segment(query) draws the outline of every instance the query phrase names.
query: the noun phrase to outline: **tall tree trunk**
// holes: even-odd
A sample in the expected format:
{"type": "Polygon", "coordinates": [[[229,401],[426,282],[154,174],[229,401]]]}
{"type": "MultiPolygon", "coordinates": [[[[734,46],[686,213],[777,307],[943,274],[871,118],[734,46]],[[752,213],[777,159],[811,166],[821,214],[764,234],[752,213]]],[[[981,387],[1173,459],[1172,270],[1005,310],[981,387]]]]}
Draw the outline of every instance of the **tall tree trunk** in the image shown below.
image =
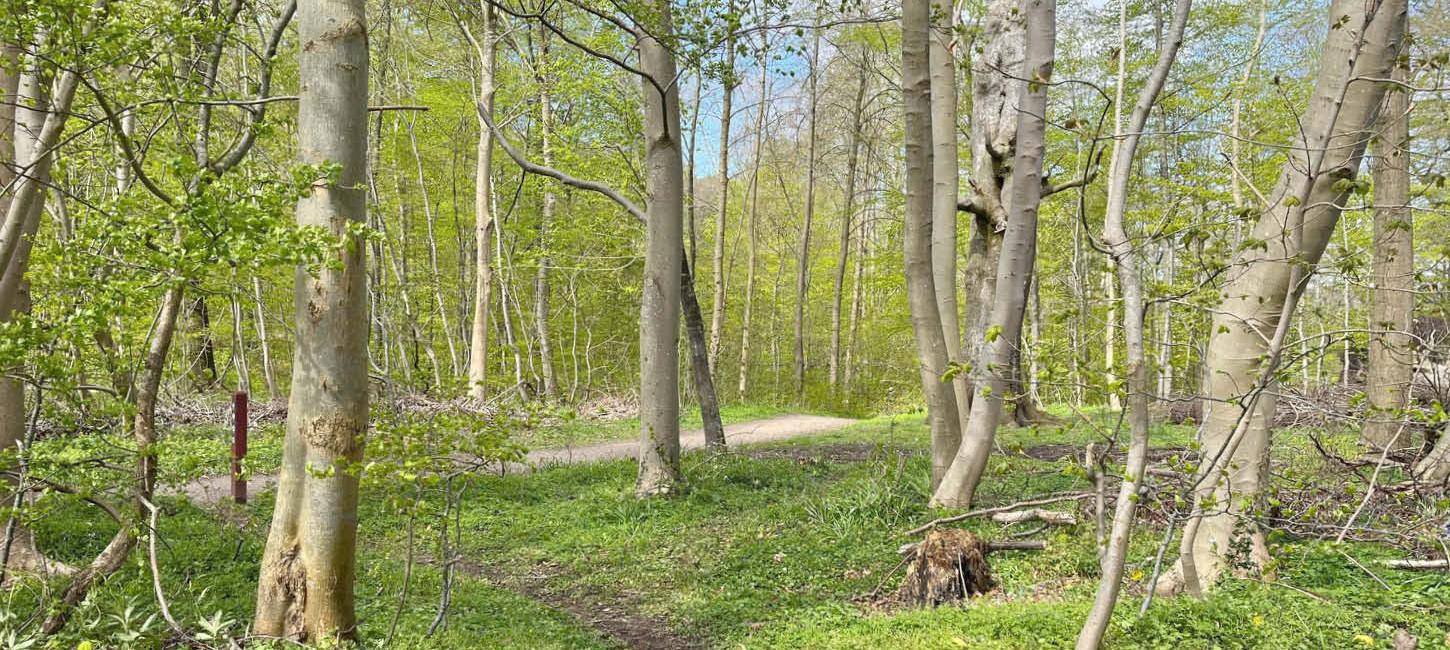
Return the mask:
{"type": "MultiPolygon", "coordinates": [[[[966,207],[972,216],[963,281],[966,295],[962,360],[967,366],[980,367],[981,352],[991,320],[991,310],[996,292],[996,276],[1012,193],[1011,165],[1014,155],[1018,109],[1021,92],[1025,52],[1025,25],[1020,0],[990,0],[983,18],[979,52],[973,57],[971,139],[972,165],[972,194],[966,207]]],[[[969,389],[958,409],[969,412],[974,393],[970,386],[971,376],[966,372],[969,389]]]]}
{"type": "MultiPolygon", "coordinates": [[[[1151,420],[1149,409],[1151,398],[1150,375],[1145,343],[1146,296],[1140,274],[1139,250],[1130,238],[1126,221],[1128,190],[1137,148],[1142,132],[1179,52],[1191,7],[1191,0],[1176,0],[1170,32],[1159,52],[1154,66],[1136,101],[1128,127],[1128,136],[1114,143],[1112,171],[1109,181],[1103,240],[1114,262],[1123,296],[1123,326],[1126,354],[1128,419],[1131,439],[1110,533],[1101,560],[1102,573],[1094,602],[1075,645],[1080,650],[1091,650],[1100,646],[1118,597],[1138,500],[1138,493],[1145,476],[1151,420]]],[[[1120,0],[1124,8],[1128,0],[1120,0]]]]}
{"type": "Polygon", "coordinates": [[[754,134],[754,156],[749,187],[749,204],[745,217],[747,256],[746,285],[743,299],[741,340],[737,394],[743,401],[747,394],[749,377],[751,333],[757,264],[757,238],[756,227],[759,204],[759,181],[761,164],[763,159],[764,132],[770,92],[768,73],[769,58],[765,52],[765,43],[762,43],[762,52],[758,54],[760,91],[760,97],[756,118],[754,134]]]}
{"type": "MultiPolygon", "coordinates": [[[[553,355],[553,344],[548,322],[550,290],[549,275],[551,260],[549,255],[550,245],[550,229],[556,207],[556,196],[549,184],[545,187],[539,225],[539,254],[534,286],[534,311],[536,335],[538,340],[543,395],[550,399],[558,399],[559,391],[553,355]]],[[[554,124],[550,70],[549,32],[541,26],[540,31],[540,55],[537,63],[538,75],[543,165],[553,167],[554,124]]]]}
{"type": "Polygon", "coordinates": [[[252,384],[245,339],[244,320],[244,312],[240,300],[235,295],[230,298],[229,303],[232,318],[233,350],[233,360],[234,370],[237,374],[237,390],[250,393],[252,384]]]}
{"type": "Polygon", "coordinates": [[[806,361],[805,338],[806,305],[810,281],[810,240],[815,208],[816,176],[819,113],[818,108],[819,55],[820,49],[821,29],[814,29],[809,72],[807,84],[809,120],[806,193],[797,264],[797,279],[794,330],[794,390],[797,401],[804,399],[806,361]]]}
{"type": "Polygon", "coordinates": [[[907,0],[903,3],[902,26],[902,84],[905,131],[905,217],[903,235],[903,251],[908,303],[916,342],[920,376],[931,427],[931,481],[934,488],[945,474],[960,441],[958,406],[950,384],[944,381],[949,356],[937,303],[932,262],[933,178],[933,137],[929,44],[932,37],[930,23],[930,0],[907,0]]]}
{"type": "Polygon", "coordinates": [[[659,21],[649,32],[639,31],[640,68],[645,76],[641,82],[646,150],[645,175],[648,197],[644,281],[640,321],[640,417],[641,429],[639,469],[635,492],[640,497],[677,492],[683,480],[680,470],[678,347],[682,258],[683,194],[683,170],[678,89],[674,53],[654,37],[670,38],[674,31],[669,0],[656,0],[654,6],[659,21]]]}
{"type": "MultiPolygon", "coordinates": [[[[929,46],[931,96],[932,164],[931,256],[934,292],[949,363],[960,366],[962,349],[957,291],[957,222],[959,183],[956,64],[954,53],[956,37],[954,3],[950,0],[932,0],[931,39],[929,46]]],[[[969,386],[967,373],[956,372],[950,383],[959,423],[942,431],[944,438],[933,441],[933,449],[940,449],[945,460],[955,454],[966,421],[969,386]]]]}
{"type": "Polygon", "coordinates": [[[719,411],[719,402],[710,364],[702,314],[695,290],[694,275],[682,248],[680,273],[682,310],[686,328],[690,357],[706,446],[716,450],[723,450],[727,444],[719,411]]]}
{"type": "Polygon", "coordinates": [[[1245,509],[1260,497],[1264,465],[1268,460],[1268,430],[1273,403],[1271,392],[1294,310],[1333,232],[1360,165],[1365,144],[1379,114],[1385,90],[1384,84],[1351,80],[1388,77],[1399,52],[1407,12],[1405,0],[1384,0],[1371,10],[1362,0],[1336,0],[1330,8],[1328,34],[1314,91],[1278,183],[1250,236],[1266,245],[1242,250],[1233,262],[1236,272],[1223,289],[1224,297],[1213,318],[1206,363],[1207,407],[1200,435],[1203,457],[1195,486],[1194,505],[1186,523],[1177,567],[1158,584],[1160,593],[1186,592],[1197,595],[1216,581],[1227,567],[1225,554],[1234,547],[1251,550],[1245,560],[1261,568],[1268,555],[1263,538],[1245,509]]]}
{"type": "Polygon", "coordinates": [[[366,199],[363,189],[367,151],[368,45],[364,0],[309,0],[299,5],[299,74],[301,93],[298,117],[299,161],[307,165],[333,164],[341,168],[334,183],[317,182],[297,206],[298,225],[323,228],[345,241],[336,262],[312,273],[300,267],[295,277],[296,338],[287,429],[272,522],[261,565],[254,628],[256,634],[312,642],[356,638],[354,592],[358,489],[357,464],[361,462],[368,421],[368,350],[366,253],[361,239],[350,234],[350,225],[366,222],[366,199]]]}
{"type": "Polygon", "coordinates": [[[469,396],[477,401],[488,397],[487,383],[489,360],[489,333],[491,325],[491,309],[493,238],[494,222],[491,179],[492,167],[493,134],[487,123],[493,113],[495,90],[496,45],[494,34],[494,12],[489,0],[479,0],[480,8],[484,17],[482,30],[477,39],[470,38],[479,62],[478,93],[475,104],[479,119],[474,201],[475,221],[474,231],[475,255],[475,284],[471,331],[469,373],[469,396]]]}
{"type": "Polygon", "coordinates": [[[1045,120],[1048,87],[1054,63],[1056,0],[1026,0],[1023,5],[1026,28],[1026,50],[1024,69],[1031,83],[1022,84],[1019,104],[1010,207],[997,272],[997,290],[979,364],[972,369],[974,394],[967,426],[957,453],[931,500],[934,505],[955,508],[968,507],[987,462],[1011,372],[1013,348],[1020,344],[1026,294],[1036,255],[1037,213],[1042,191],[1042,167],[1045,148],[1045,120]]]}
{"type": "Polygon", "coordinates": [[[856,205],[858,169],[861,145],[866,92],[868,88],[867,53],[863,45],[861,54],[863,59],[858,70],[859,75],[852,113],[852,123],[848,149],[847,173],[844,191],[845,197],[841,220],[840,246],[834,280],[831,319],[831,347],[828,371],[828,383],[833,391],[837,391],[840,383],[842,352],[843,301],[846,274],[849,261],[856,205]]]}
{"type": "MultiPolygon", "coordinates": [[[[21,62],[21,49],[7,44],[0,47],[0,187],[10,189],[17,183],[17,170],[23,173],[33,165],[41,151],[36,140],[48,112],[38,74],[33,69],[25,74],[16,74],[21,62]]],[[[31,207],[21,231],[24,236],[0,278],[0,322],[7,323],[28,312],[30,306],[27,274],[32,244],[40,224],[44,200],[42,195],[31,207]]],[[[0,377],[0,451],[22,453],[28,425],[24,384],[8,372],[0,377]]],[[[10,544],[2,571],[13,570],[41,573],[61,566],[47,560],[36,547],[31,531],[8,516],[4,526],[10,533],[10,544]]],[[[13,199],[9,192],[0,192],[0,214],[7,214],[13,199]]],[[[6,506],[18,503],[15,494],[2,494],[6,506]]],[[[7,478],[3,482],[7,492],[15,486],[16,480],[7,478]]],[[[37,181],[47,184],[51,182],[48,173],[37,181]]]]}
{"type": "MultiPolygon", "coordinates": [[[[1370,330],[1367,391],[1369,406],[1362,441],[1371,447],[1404,446],[1408,441],[1405,413],[1416,353],[1411,331],[1414,310],[1413,219],[1410,207],[1408,93],[1399,87],[1387,91],[1379,136],[1374,142],[1376,153],[1373,170],[1374,205],[1373,230],[1373,288],[1370,298],[1370,330]]],[[[1403,68],[1396,66],[1396,76],[1403,79],[1403,68]]]]}
{"type": "Polygon", "coordinates": [[[513,313],[518,314],[519,321],[523,321],[522,310],[518,309],[514,281],[512,246],[506,250],[503,245],[505,232],[502,228],[495,228],[495,255],[500,265],[498,281],[499,289],[499,311],[504,337],[504,354],[511,356],[513,368],[514,382],[512,390],[520,401],[527,401],[530,396],[530,388],[525,379],[523,368],[523,355],[519,339],[526,335],[522,332],[516,332],[513,313]]]}
{"type": "MultiPolygon", "coordinates": [[[[722,90],[723,94],[719,146],[720,207],[715,222],[714,244],[712,260],[714,287],[708,357],[710,368],[717,368],[726,306],[725,246],[726,222],[728,215],[730,171],[729,166],[730,139],[735,81],[735,39],[732,32],[726,39],[723,51],[722,90]]],[[[729,13],[734,14],[736,10],[733,0],[729,4],[729,13]]]]}

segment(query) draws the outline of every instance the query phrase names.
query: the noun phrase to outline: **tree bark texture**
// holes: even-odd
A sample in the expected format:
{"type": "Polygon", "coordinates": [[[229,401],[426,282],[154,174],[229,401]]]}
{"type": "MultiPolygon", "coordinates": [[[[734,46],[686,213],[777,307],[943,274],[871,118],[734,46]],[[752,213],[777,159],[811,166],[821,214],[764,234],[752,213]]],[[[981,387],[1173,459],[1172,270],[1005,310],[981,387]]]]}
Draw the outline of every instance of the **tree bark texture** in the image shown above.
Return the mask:
{"type": "Polygon", "coordinates": [[[1042,192],[1042,169],[1045,146],[1047,91],[1054,65],[1056,1],[1052,0],[1028,0],[1023,4],[1026,41],[1024,68],[1028,82],[1021,85],[1012,174],[1010,205],[997,272],[997,289],[979,363],[972,369],[974,393],[968,424],[951,465],[930,501],[937,506],[956,508],[968,507],[983,473],[1001,415],[1004,396],[1011,378],[1014,349],[1020,344],[1027,292],[1036,257],[1037,212],[1042,192]]]}
{"type": "Polygon", "coordinates": [[[352,227],[366,222],[366,198],[363,188],[366,173],[368,73],[369,56],[365,1],[361,0],[308,0],[299,4],[300,96],[298,119],[299,161],[307,165],[337,165],[336,181],[317,181],[296,207],[298,225],[321,227],[344,241],[335,264],[322,267],[315,275],[300,267],[295,276],[296,339],[287,427],[273,518],[261,565],[254,628],[256,634],[312,642],[355,638],[354,584],[359,466],[368,424],[367,287],[365,248],[352,227]]]}
{"type": "Polygon", "coordinates": [[[1159,592],[1199,594],[1215,583],[1228,567],[1230,549],[1248,549],[1240,564],[1262,568],[1268,553],[1261,534],[1248,514],[1263,488],[1264,465],[1268,462],[1268,430],[1273,410],[1273,383],[1294,309],[1337,224],[1383,102],[1386,85],[1363,78],[1388,78],[1400,48],[1407,12],[1405,0],[1366,3],[1361,0],[1335,0],[1330,9],[1328,30],[1315,88],[1279,180],[1250,236],[1266,244],[1244,249],[1236,257],[1222,291],[1223,298],[1212,320],[1212,333],[1206,357],[1207,408],[1199,436],[1204,454],[1196,484],[1193,509],[1185,526],[1178,564],[1159,584],[1159,592]]]}

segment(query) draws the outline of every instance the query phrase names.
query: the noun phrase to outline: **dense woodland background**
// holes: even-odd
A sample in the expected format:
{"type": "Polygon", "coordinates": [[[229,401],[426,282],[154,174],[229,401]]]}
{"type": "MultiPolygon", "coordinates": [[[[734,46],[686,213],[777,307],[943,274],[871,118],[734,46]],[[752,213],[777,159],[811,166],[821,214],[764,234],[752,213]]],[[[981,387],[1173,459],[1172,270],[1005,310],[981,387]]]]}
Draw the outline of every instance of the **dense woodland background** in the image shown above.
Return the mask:
{"type": "Polygon", "coordinates": [[[9,495],[0,644],[9,647],[219,647],[269,637],[420,647],[822,647],[1098,647],[1309,647],[1449,645],[1445,574],[1408,571],[1399,559],[1445,564],[1450,273],[1445,82],[1450,5],[1420,0],[1061,0],[926,2],[389,0],[18,0],[0,18],[0,364],[0,433],[9,495]],[[1044,553],[993,550],[999,611],[910,593],[940,539],[920,523],[963,511],[978,555],[1023,529],[992,514],[1027,512],[1044,553]],[[725,450],[717,426],[799,412],[865,420],[816,444],[725,450]],[[232,393],[250,394],[255,441],[244,468],[263,492],[252,505],[220,504],[201,489],[226,485],[232,393]],[[642,460],[546,469],[535,452],[639,438],[642,460]],[[681,419],[718,447],[680,461],[681,419]],[[1203,600],[1150,601],[1161,576],[1203,600]],[[810,532],[781,532],[779,518],[803,520],[810,532]],[[1281,571],[1284,583],[1237,581],[1281,571]]]}

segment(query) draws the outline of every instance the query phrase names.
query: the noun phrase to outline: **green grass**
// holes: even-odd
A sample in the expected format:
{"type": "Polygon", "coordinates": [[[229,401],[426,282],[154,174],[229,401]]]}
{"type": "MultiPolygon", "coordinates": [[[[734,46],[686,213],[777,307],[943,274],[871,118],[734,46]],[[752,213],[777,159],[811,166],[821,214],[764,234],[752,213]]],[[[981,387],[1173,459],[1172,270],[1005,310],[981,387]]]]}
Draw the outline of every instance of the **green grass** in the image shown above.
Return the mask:
{"type": "MultiPolygon", "coordinates": [[[[902,531],[936,514],[926,510],[927,434],[919,414],[872,419],[857,426],[774,447],[794,448],[795,454],[686,456],[689,491],[671,498],[641,501],[630,495],[636,469],[629,461],[551,468],[530,475],[473,477],[459,513],[465,555],[482,570],[458,577],[447,632],[424,639],[439,596],[440,574],[433,562],[417,564],[393,647],[468,648],[491,647],[592,648],[618,644],[561,609],[565,604],[658,628],[707,646],[727,648],[1050,648],[1071,646],[1095,587],[1098,571],[1091,522],[1042,534],[1050,544],[1044,553],[996,553],[991,560],[1001,590],[959,607],[883,613],[861,602],[880,583],[893,590],[900,581],[892,572],[902,531]],[[866,458],[840,462],[798,459],[838,443],[872,448],[866,458]]],[[[1160,531],[1142,526],[1130,551],[1130,580],[1108,636],[1112,648],[1327,648],[1386,647],[1395,628],[1409,629],[1425,648],[1445,648],[1450,624],[1450,580],[1444,573],[1374,570],[1374,576],[1345,559],[1346,552],[1367,566],[1398,551],[1372,544],[1335,544],[1274,536],[1279,583],[1227,580],[1208,600],[1160,600],[1140,619],[1137,609],[1160,531]]],[[[269,497],[245,509],[255,520],[240,529],[186,504],[171,502],[162,526],[164,581],[178,618],[190,625],[221,610],[224,619],[246,622],[250,613],[269,497]]],[[[411,492],[375,484],[364,493],[358,596],[365,646],[381,645],[401,595],[410,519],[419,559],[435,556],[441,503],[429,497],[410,513],[411,492]]],[[[1082,445],[1113,425],[1110,416],[1092,416],[1095,425],[1003,430],[999,440],[1007,456],[995,456],[979,497],[984,506],[1087,485],[1070,460],[1042,461],[1017,453],[1042,445],[1082,445]]],[[[114,646],[127,604],[134,604],[138,621],[156,609],[141,553],[97,593],[68,630],[62,648],[93,632],[103,648],[114,646]]],[[[65,560],[80,561],[102,546],[113,530],[91,508],[64,503],[36,525],[43,545],[65,560]]],[[[1294,468],[1309,474],[1325,469],[1304,436],[1285,432],[1278,436],[1294,468]]],[[[1154,445],[1180,447],[1192,439],[1192,427],[1160,427],[1154,445]]],[[[1015,531],[974,519],[967,526],[990,538],[1015,531]]],[[[154,648],[161,631],[155,623],[137,645],[154,648]]],[[[12,594],[12,609],[24,615],[24,596],[12,594]]],[[[1329,445],[1343,445],[1343,434],[1329,437],[1329,445]]]]}

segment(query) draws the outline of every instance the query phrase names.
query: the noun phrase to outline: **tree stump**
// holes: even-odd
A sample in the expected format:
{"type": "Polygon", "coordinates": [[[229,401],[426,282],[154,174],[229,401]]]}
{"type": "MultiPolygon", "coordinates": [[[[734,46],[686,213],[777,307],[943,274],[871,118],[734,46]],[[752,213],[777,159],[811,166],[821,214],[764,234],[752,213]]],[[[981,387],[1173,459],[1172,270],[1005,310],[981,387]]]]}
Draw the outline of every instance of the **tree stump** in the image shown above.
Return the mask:
{"type": "Polygon", "coordinates": [[[899,603],[935,607],[945,603],[956,602],[977,594],[988,593],[995,586],[986,557],[988,545],[967,530],[938,528],[928,532],[920,543],[903,548],[907,566],[904,582],[898,592],[899,603]]]}

